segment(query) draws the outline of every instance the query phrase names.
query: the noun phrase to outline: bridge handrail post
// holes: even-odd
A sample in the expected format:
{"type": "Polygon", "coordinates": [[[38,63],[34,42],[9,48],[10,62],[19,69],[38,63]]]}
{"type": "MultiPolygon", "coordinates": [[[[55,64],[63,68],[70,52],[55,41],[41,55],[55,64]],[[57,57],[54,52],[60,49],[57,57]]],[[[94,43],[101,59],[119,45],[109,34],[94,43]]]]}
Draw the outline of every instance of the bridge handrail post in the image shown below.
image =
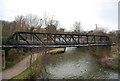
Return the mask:
{"type": "Polygon", "coordinates": [[[19,32],[16,32],[16,39],[15,39],[17,44],[16,44],[18,47],[19,36],[18,38],[19,32]]]}
{"type": "Polygon", "coordinates": [[[87,44],[88,42],[88,34],[87,36],[87,44]]]}
{"type": "Polygon", "coordinates": [[[102,44],[102,36],[100,36],[100,41],[102,44]]]}
{"type": "Polygon", "coordinates": [[[80,43],[79,34],[78,36],[78,45],[80,43]]]}
{"type": "Polygon", "coordinates": [[[105,37],[107,37],[106,41],[107,39],[107,44],[110,45],[112,44],[112,42],[108,36],[105,37]]]}
{"type": "Polygon", "coordinates": [[[95,36],[94,34],[94,43],[96,43],[95,36]]]}

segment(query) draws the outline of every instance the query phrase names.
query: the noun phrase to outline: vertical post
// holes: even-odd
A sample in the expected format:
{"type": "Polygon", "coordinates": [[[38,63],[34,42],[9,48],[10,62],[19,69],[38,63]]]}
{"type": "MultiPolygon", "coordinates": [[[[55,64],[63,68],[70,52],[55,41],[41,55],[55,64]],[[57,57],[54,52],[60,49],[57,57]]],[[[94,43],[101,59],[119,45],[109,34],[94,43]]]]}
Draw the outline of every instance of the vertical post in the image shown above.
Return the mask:
{"type": "Polygon", "coordinates": [[[16,42],[17,44],[16,45],[18,46],[18,38],[19,40],[18,35],[18,31],[16,34],[16,42]]]}
{"type": "Polygon", "coordinates": [[[30,41],[32,41],[32,34],[30,34],[30,41]]]}
{"type": "Polygon", "coordinates": [[[71,36],[69,34],[68,37],[70,43],[71,45],[71,36]]]}
{"type": "Polygon", "coordinates": [[[33,35],[31,33],[31,40],[33,43],[33,35]]]}
{"type": "Polygon", "coordinates": [[[87,37],[87,45],[88,43],[88,35],[87,37]]]}
{"type": "Polygon", "coordinates": [[[59,45],[61,43],[60,36],[61,35],[58,35],[59,41],[59,45]]]}
{"type": "Polygon", "coordinates": [[[67,37],[67,35],[65,35],[66,44],[68,44],[67,37]]]}
{"type": "Polygon", "coordinates": [[[95,24],[96,28],[97,31],[97,24],[95,24]]]}
{"type": "Polygon", "coordinates": [[[100,43],[102,43],[102,37],[100,35],[100,43]]]}
{"type": "Polygon", "coordinates": [[[94,43],[96,43],[95,36],[94,37],[94,43]]]}
{"type": "Polygon", "coordinates": [[[3,53],[3,50],[2,53],[4,60],[3,58],[4,63],[4,67],[2,68],[5,68],[5,63],[6,65],[5,61],[7,60],[4,59],[8,57],[8,53],[10,49],[8,48],[9,49],[6,48],[3,53]]]}
{"type": "Polygon", "coordinates": [[[57,36],[53,35],[54,39],[53,39],[56,44],[56,37],[57,36]]]}
{"type": "Polygon", "coordinates": [[[49,44],[49,39],[47,34],[44,36],[47,36],[47,44],[49,44]]]}
{"type": "Polygon", "coordinates": [[[8,53],[10,49],[8,48],[6,48],[5,51],[5,57],[8,57],[8,53]]]}
{"type": "Polygon", "coordinates": [[[84,44],[84,39],[82,35],[81,38],[81,43],[84,44]]]}
{"type": "MultiPolygon", "coordinates": [[[[1,64],[2,64],[2,67],[4,69],[6,64],[5,55],[5,50],[1,50],[0,52],[3,52],[1,53],[2,55],[2,62],[1,60],[2,63],[0,63],[1,64]]],[[[1,59],[1,55],[0,57],[1,59]]]]}
{"type": "Polygon", "coordinates": [[[79,34],[78,36],[78,45],[80,43],[79,34]]]}
{"type": "Polygon", "coordinates": [[[34,41],[35,37],[34,39],[34,34],[32,34],[32,38],[33,44],[35,44],[34,41]]]}

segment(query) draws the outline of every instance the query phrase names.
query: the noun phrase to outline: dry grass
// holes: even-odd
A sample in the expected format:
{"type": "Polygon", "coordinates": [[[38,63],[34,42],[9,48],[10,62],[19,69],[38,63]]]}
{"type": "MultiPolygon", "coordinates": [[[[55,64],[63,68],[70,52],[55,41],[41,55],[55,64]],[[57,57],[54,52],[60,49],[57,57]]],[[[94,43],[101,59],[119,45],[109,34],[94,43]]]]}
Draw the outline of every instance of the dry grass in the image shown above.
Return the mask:
{"type": "Polygon", "coordinates": [[[112,67],[115,63],[115,61],[116,55],[111,52],[114,51],[116,52],[116,47],[112,48],[114,47],[106,46],[98,46],[100,47],[97,46],[95,47],[90,47],[91,54],[95,55],[97,57],[98,61],[102,66],[112,68],[112,67]]]}

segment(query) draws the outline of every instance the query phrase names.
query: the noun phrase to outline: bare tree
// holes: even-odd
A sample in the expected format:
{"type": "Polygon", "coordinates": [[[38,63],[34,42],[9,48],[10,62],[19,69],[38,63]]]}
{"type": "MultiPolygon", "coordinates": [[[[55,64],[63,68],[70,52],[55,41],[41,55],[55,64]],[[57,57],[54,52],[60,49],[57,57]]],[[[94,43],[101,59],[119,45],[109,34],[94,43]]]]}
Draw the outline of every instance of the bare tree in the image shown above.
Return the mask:
{"type": "Polygon", "coordinates": [[[34,31],[35,27],[39,27],[42,28],[40,27],[44,24],[42,24],[43,20],[37,16],[36,15],[28,14],[25,19],[26,23],[26,24],[30,29],[30,31],[34,31]]]}
{"type": "Polygon", "coordinates": [[[93,30],[93,33],[98,34],[106,34],[107,32],[107,30],[106,29],[101,27],[97,27],[97,28],[93,30]]]}
{"type": "Polygon", "coordinates": [[[80,22],[78,21],[77,21],[73,24],[73,28],[75,29],[73,29],[75,33],[81,33],[83,30],[80,22]]]}
{"type": "Polygon", "coordinates": [[[15,27],[17,31],[21,31],[22,29],[22,32],[25,28],[25,17],[21,15],[17,15],[19,16],[16,16],[13,24],[15,24],[13,25],[17,27],[15,27]]]}
{"type": "Polygon", "coordinates": [[[1,27],[2,31],[2,36],[5,37],[9,36],[10,35],[12,31],[10,29],[10,24],[12,24],[8,21],[1,21],[2,25],[2,29],[1,27]]]}
{"type": "Polygon", "coordinates": [[[45,12],[43,19],[43,24],[45,28],[47,33],[57,33],[57,30],[55,29],[57,29],[59,25],[59,20],[58,22],[55,18],[54,20],[54,15],[51,17],[49,17],[45,12]]]}
{"type": "Polygon", "coordinates": [[[54,15],[51,16],[53,17],[48,17],[50,16],[46,14],[48,13],[45,13],[43,19],[43,24],[46,28],[48,25],[53,25],[57,27],[59,26],[59,20],[58,22],[55,18],[54,20],[54,15]]]}

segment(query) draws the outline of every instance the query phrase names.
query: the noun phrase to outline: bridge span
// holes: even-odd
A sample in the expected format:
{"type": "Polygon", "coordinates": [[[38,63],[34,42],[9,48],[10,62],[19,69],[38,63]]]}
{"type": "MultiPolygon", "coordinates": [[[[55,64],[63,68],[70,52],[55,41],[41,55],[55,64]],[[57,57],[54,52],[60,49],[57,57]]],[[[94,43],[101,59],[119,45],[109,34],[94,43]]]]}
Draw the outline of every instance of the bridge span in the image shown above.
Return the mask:
{"type": "Polygon", "coordinates": [[[89,46],[101,46],[114,45],[116,44],[112,42],[108,36],[102,35],[88,35],[72,34],[57,34],[47,33],[43,33],[27,32],[15,32],[13,35],[8,38],[5,44],[1,44],[3,45],[1,46],[0,47],[5,48],[24,48],[28,47],[26,48],[31,47],[29,48],[38,47],[74,47],[89,46]]]}

